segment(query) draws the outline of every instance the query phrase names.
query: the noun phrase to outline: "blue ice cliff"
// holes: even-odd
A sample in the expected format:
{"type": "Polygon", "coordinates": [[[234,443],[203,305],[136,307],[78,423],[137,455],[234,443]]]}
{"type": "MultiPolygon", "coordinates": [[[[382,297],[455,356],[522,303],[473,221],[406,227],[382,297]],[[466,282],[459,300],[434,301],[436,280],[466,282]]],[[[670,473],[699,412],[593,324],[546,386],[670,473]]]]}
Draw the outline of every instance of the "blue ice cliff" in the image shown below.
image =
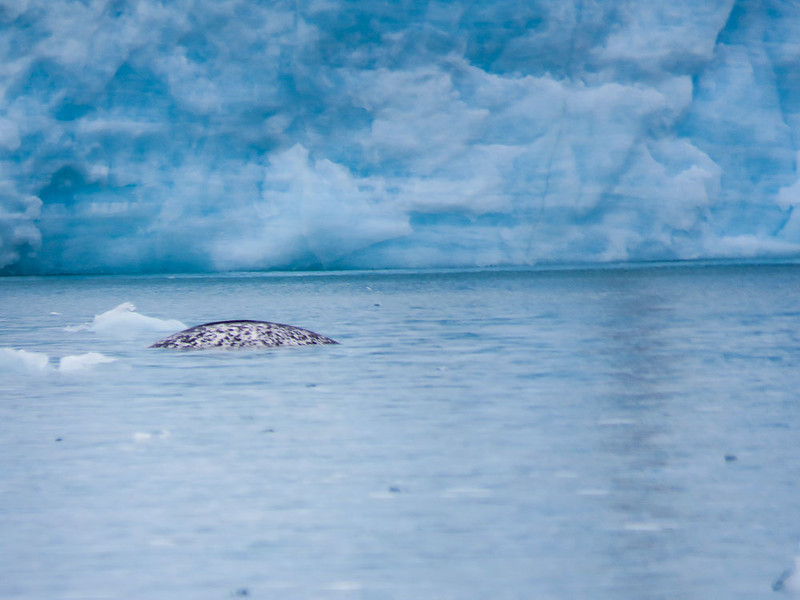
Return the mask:
{"type": "Polygon", "coordinates": [[[595,261],[800,257],[800,4],[784,0],[607,0],[478,0],[470,2],[349,0],[0,0],[0,272],[7,274],[515,265],[595,261]]]}

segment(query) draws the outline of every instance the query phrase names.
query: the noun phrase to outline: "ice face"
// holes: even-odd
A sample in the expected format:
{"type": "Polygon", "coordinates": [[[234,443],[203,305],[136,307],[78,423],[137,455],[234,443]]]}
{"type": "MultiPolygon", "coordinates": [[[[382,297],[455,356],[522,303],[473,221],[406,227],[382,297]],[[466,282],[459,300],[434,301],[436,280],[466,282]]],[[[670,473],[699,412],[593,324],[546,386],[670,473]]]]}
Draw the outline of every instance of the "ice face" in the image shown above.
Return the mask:
{"type": "Polygon", "coordinates": [[[800,256],[800,179],[797,168],[800,127],[800,6],[785,2],[657,0],[650,2],[442,2],[333,0],[257,3],[249,0],[141,1],[0,0],[0,271],[7,273],[198,271],[252,269],[524,265],[544,262],[800,256]]]}

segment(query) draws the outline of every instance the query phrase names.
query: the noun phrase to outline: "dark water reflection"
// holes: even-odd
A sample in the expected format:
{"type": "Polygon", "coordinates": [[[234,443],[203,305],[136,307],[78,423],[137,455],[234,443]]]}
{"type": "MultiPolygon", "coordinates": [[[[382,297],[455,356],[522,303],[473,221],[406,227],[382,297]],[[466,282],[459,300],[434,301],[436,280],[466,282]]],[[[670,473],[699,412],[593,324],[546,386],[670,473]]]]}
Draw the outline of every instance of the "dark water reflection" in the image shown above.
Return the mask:
{"type": "Polygon", "coordinates": [[[680,480],[670,475],[668,470],[674,450],[668,446],[668,429],[671,425],[667,415],[675,393],[668,384],[680,376],[680,360],[670,342],[670,325],[675,319],[673,289],[652,290],[629,278],[611,278],[604,300],[604,313],[600,320],[598,334],[604,341],[601,352],[606,387],[597,398],[605,414],[618,416],[601,420],[600,451],[614,459],[608,461],[606,475],[609,486],[609,507],[615,515],[619,533],[610,537],[607,554],[616,576],[610,581],[609,591],[655,598],[679,589],[662,568],[679,544],[675,538],[681,536],[681,530],[677,527],[679,498],[685,487],[680,480]]]}
{"type": "Polygon", "coordinates": [[[725,581],[724,586],[739,585],[743,596],[760,597],[768,591],[770,573],[761,572],[758,585],[746,576],[758,570],[758,549],[748,548],[742,534],[749,528],[769,527],[768,523],[752,523],[764,510],[762,471],[782,472],[786,484],[799,473],[795,464],[774,464],[769,429],[773,426],[775,405],[762,393],[778,393],[789,412],[777,418],[792,429],[792,436],[782,435],[783,443],[797,444],[798,401],[796,364],[798,353],[795,296],[796,272],[786,269],[787,280],[751,268],[737,272],[708,271],[700,281],[692,281],[676,272],[609,274],[596,301],[597,319],[594,335],[597,392],[594,397],[605,417],[598,420],[598,451],[604,458],[598,461],[610,493],[605,498],[617,531],[607,536],[608,597],[662,598],[703,596],[725,581]],[[739,538],[741,542],[728,546],[719,543],[739,538]]]}

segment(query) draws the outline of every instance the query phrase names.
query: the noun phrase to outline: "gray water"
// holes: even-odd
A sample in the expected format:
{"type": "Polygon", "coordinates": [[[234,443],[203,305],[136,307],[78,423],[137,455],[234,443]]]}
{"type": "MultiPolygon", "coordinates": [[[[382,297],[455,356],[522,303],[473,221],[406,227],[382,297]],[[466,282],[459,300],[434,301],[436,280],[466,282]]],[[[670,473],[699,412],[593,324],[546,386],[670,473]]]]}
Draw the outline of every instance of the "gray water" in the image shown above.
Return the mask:
{"type": "Polygon", "coordinates": [[[770,586],[794,556],[800,537],[800,266],[720,266],[526,272],[376,272],[288,275],[0,278],[0,347],[46,354],[51,363],[37,370],[6,364],[0,378],[0,597],[7,599],[169,598],[394,599],[752,599],[781,597],[770,586]],[[164,334],[131,330],[107,335],[73,328],[128,300],[144,315],[194,324],[232,318],[271,320],[305,327],[341,341],[340,345],[234,352],[176,352],[146,348],[164,334]],[[59,357],[99,352],[117,361],[70,373],[56,370],[59,357]]]}

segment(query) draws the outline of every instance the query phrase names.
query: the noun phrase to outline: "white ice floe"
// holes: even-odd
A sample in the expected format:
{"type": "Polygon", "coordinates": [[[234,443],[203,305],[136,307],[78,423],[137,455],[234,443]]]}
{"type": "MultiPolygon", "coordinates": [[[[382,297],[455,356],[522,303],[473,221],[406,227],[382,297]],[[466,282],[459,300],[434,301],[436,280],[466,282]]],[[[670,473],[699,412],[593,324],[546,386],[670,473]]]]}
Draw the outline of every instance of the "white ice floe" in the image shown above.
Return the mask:
{"type": "Polygon", "coordinates": [[[85,354],[79,355],[66,356],[60,359],[58,370],[63,373],[68,372],[84,371],[91,369],[96,365],[116,362],[117,359],[95,352],[90,352],[85,354]]]}
{"type": "Polygon", "coordinates": [[[43,353],[9,348],[0,348],[0,372],[7,373],[27,374],[38,373],[43,373],[49,370],[50,368],[48,355],[43,353]]]}
{"type": "Polygon", "coordinates": [[[155,432],[135,432],[132,437],[134,441],[139,443],[143,443],[155,440],[165,440],[170,437],[170,433],[167,429],[155,432]]]}
{"type": "Polygon", "coordinates": [[[21,375],[44,374],[55,372],[65,373],[70,372],[87,371],[98,365],[115,362],[117,359],[95,352],[90,352],[85,354],[65,356],[60,359],[56,368],[51,364],[50,357],[45,353],[9,348],[0,348],[0,373],[12,375],[21,375]]]}
{"type": "Polygon", "coordinates": [[[171,319],[161,319],[144,315],[136,312],[135,306],[129,302],[125,302],[110,310],[95,316],[92,322],[77,326],[70,326],[65,330],[73,332],[86,330],[109,337],[133,337],[141,333],[158,332],[175,332],[186,328],[185,324],[177,320],[171,319]]]}

